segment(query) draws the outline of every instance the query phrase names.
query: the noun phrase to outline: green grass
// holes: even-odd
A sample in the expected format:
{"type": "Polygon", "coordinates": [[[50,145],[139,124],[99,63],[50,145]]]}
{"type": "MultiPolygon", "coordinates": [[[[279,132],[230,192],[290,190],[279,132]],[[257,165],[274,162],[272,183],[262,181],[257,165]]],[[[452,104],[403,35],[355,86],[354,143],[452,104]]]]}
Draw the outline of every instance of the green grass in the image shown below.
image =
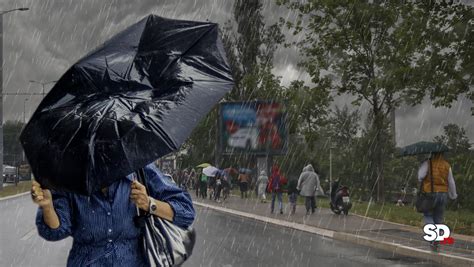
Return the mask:
{"type": "MultiPolygon", "coordinates": [[[[397,206],[392,203],[378,204],[380,203],[371,203],[369,208],[369,202],[355,201],[350,211],[352,213],[372,218],[384,220],[397,223],[419,227],[422,227],[424,224],[422,215],[415,210],[414,207],[409,204],[405,206],[397,206]]],[[[456,211],[450,210],[445,211],[445,222],[456,234],[474,235],[474,211],[468,210],[458,210],[456,211]]],[[[329,208],[329,198],[318,198],[317,203],[318,207],[329,208]]],[[[298,205],[304,205],[304,197],[298,197],[298,205]]],[[[240,193],[237,189],[232,192],[235,195],[240,196],[240,193]]],[[[289,201],[286,193],[283,198],[284,202],[288,202],[289,201]]],[[[251,198],[255,198],[254,192],[248,196],[251,198]]],[[[267,193],[267,200],[270,195],[267,193]]]]}
{"type": "Polygon", "coordinates": [[[5,187],[5,185],[1,191],[0,189],[0,197],[5,197],[21,193],[26,192],[31,190],[31,181],[20,181],[17,186],[13,185],[5,187]]]}

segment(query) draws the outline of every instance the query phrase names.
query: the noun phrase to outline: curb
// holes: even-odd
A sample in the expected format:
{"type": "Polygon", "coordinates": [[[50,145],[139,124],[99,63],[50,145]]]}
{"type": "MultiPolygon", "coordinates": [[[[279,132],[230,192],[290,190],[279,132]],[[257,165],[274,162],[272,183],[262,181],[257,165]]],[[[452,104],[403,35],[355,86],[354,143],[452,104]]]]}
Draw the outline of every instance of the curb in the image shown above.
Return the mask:
{"type": "Polygon", "coordinates": [[[30,194],[30,192],[24,192],[22,193],[21,193],[14,195],[9,196],[1,198],[0,197],[0,201],[11,199],[16,198],[30,194]]]}
{"type": "Polygon", "coordinates": [[[193,201],[193,204],[203,207],[231,214],[250,219],[252,219],[281,226],[294,229],[312,233],[326,237],[333,238],[335,232],[333,231],[315,227],[286,221],[267,217],[248,213],[221,207],[217,207],[215,206],[193,201]]]}
{"type": "Polygon", "coordinates": [[[250,219],[252,219],[281,226],[311,233],[341,241],[344,241],[392,252],[399,255],[413,257],[421,259],[433,261],[444,265],[455,266],[474,266],[474,259],[463,258],[463,257],[441,253],[434,253],[429,251],[394,243],[369,239],[369,238],[352,234],[334,231],[306,225],[268,217],[230,209],[193,201],[195,205],[214,210],[250,219]]]}
{"type": "MultiPolygon", "coordinates": [[[[400,224],[401,223],[392,222],[380,219],[373,218],[362,215],[351,213],[352,216],[356,216],[365,219],[373,220],[376,221],[389,224],[394,224],[400,226],[401,229],[405,230],[410,232],[419,234],[420,233],[420,229],[416,228],[415,226],[400,224]]],[[[474,242],[474,237],[472,236],[463,235],[454,233],[450,233],[452,238],[457,239],[469,242],[474,242]]]]}

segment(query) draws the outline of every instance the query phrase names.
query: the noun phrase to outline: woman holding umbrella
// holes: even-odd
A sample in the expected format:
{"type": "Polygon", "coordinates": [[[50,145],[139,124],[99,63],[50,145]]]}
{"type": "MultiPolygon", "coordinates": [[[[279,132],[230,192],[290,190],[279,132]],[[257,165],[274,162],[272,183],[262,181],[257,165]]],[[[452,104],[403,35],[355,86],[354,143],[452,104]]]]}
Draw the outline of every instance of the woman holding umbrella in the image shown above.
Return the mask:
{"type": "Polygon", "coordinates": [[[144,168],[150,193],[147,194],[145,187],[134,179],[134,175],[130,175],[99,191],[94,193],[89,197],[77,194],[52,191],[42,188],[40,184],[34,181],[32,186],[31,195],[34,202],[39,206],[36,218],[37,231],[45,240],[56,241],[72,236],[73,244],[68,259],[68,266],[110,266],[118,264],[125,266],[148,266],[147,257],[140,248],[141,241],[139,228],[135,226],[134,219],[138,208],[154,215],[173,222],[178,226],[187,227],[192,224],[195,214],[190,196],[180,188],[167,179],[163,175],[153,163],[144,168]]]}
{"type": "MultiPolygon", "coordinates": [[[[176,186],[153,165],[146,166],[142,176],[142,167],[152,161],[177,150],[190,135],[196,125],[233,86],[233,81],[220,38],[218,25],[210,22],[181,21],[149,15],[116,35],[78,61],[65,72],[41,103],[22,132],[20,139],[26,156],[39,183],[34,183],[32,187],[32,198],[39,206],[36,222],[39,234],[48,240],[60,240],[72,235],[73,243],[68,260],[68,266],[145,266],[149,264],[147,260],[174,262],[173,246],[156,251],[156,246],[141,237],[142,229],[135,226],[134,219],[138,209],[172,222],[179,227],[188,227],[193,221],[195,214],[189,194],[176,186]],[[139,169],[140,179],[146,178],[146,187],[136,181],[131,173],[139,169]],[[144,240],[148,244],[145,254],[140,248],[144,240]],[[45,188],[53,188],[59,191],[50,191],[45,188]]],[[[152,217],[148,217],[144,228],[148,228],[152,217]]],[[[187,247],[182,252],[187,255],[187,247]]]]}
{"type": "MultiPolygon", "coordinates": [[[[448,201],[448,197],[453,200],[457,198],[456,186],[450,164],[444,159],[444,153],[450,149],[443,144],[439,143],[422,141],[407,146],[401,149],[400,156],[410,156],[424,154],[430,154],[430,158],[422,162],[418,171],[418,180],[420,183],[420,189],[417,194],[420,202],[420,206],[416,205],[418,211],[423,213],[425,224],[442,224],[444,220],[444,212],[448,201]],[[422,195],[430,196],[424,199],[422,195]]],[[[430,245],[433,251],[437,251],[439,245],[437,241],[433,241],[430,245]]]]}
{"type": "MultiPolygon", "coordinates": [[[[432,205],[432,209],[423,212],[425,224],[443,224],[444,220],[444,213],[448,201],[448,197],[453,200],[457,198],[456,187],[450,164],[444,159],[442,151],[437,153],[433,153],[432,157],[422,163],[418,171],[418,180],[421,184],[421,190],[424,192],[430,192],[434,197],[432,205]]],[[[439,244],[437,241],[431,242],[431,249],[437,252],[439,244]]]]}

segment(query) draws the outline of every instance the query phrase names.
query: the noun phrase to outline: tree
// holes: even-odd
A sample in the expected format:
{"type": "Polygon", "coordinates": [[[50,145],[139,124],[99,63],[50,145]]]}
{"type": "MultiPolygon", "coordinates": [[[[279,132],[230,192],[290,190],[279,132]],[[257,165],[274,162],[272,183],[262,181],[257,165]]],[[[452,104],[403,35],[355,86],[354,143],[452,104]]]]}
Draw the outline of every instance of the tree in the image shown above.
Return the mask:
{"type": "Polygon", "coordinates": [[[471,146],[470,144],[464,128],[460,127],[456,124],[451,124],[444,125],[444,134],[440,136],[436,136],[434,139],[435,142],[439,142],[444,144],[448,146],[454,153],[459,153],[468,152],[471,146]]]}
{"type": "Polygon", "coordinates": [[[338,144],[339,149],[347,151],[352,145],[358,133],[360,128],[359,123],[361,116],[360,112],[358,110],[350,111],[346,104],[342,109],[337,106],[336,105],[335,109],[330,118],[330,134],[332,143],[338,144]]]}
{"type": "Polygon", "coordinates": [[[273,68],[273,59],[275,51],[284,41],[284,37],[278,24],[267,26],[264,21],[262,13],[262,5],[261,0],[237,0],[234,4],[233,12],[234,20],[226,22],[223,32],[224,45],[232,69],[234,81],[234,89],[227,97],[228,100],[248,100],[260,98],[278,98],[280,91],[281,93],[280,77],[276,77],[272,72],[273,68]]]}
{"type": "Polygon", "coordinates": [[[328,106],[332,99],[327,91],[305,85],[303,81],[295,81],[291,82],[290,86],[283,92],[284,98],[287,102],[288,108],[288,125],[291,134],[299,133],[304,135],[308,148],[312,149],[319,135],[321,128],[325,126],[327,122],[327,116],[329,112],[328,106]]]}
{"type": "MultiPolygon", "coordinates": [[[[418,69],[420,85],[424,87],[426,91],[421,90],[417,92],[411,100],[418,104],[427,94],[436,106],[445,106],[450,107],[453,102],[457,100],[459,95],[466,95],[474,104],[474,87],[473,83],[474,63],[474,10],[472,6],[464,4],[459,1],[449,3],[448,1],[419,1],[417,7],[425,14],[429,14],[426,19],[422,34],[424,37],[419,45],[419,54],[413,60],[412,64],[416,65],[418,69]]],[[[472,110],[474,116],[474,107],[472,110]]]]}
{"type": "MultiPolygon", "coordinates": [[[[399,1],[359,1],[325,0],[304,2],[285,0],[278,0],[277,3],[284,5],[297,14],[296,21],[281,20],[299,39],[292,44],[299,48],[303,57],[301,64],[311,76],[314,83],[321,89],[354,96],[353,105],[359,105],[364,101],[370,105],[370,132],[373,138],[368,155],[373,165],[369,171],[377,184],[377,200],[382,201],[384,197],[384,164],[387,159],[386,145],[391,143],[388,115],[403,102],[417,104],[428,88],[423,82],[438,74],[426,72],[419,66],[431,61],[423,51],[430,43],[427,39],[430,17],[429,9],[416,1],[400,3],[399,1]]],[[[431,31],[429,36],[436,36],[431,31]]]]}
{"type": "MultiPolygon", "coordinates": [[[[273,57],[276,49],[285,40],[278,25],[265,26],[262,11],[262,5],[260,0],[238,0],[234,2],[233,13],[234,19],[227,22],[221,32],[224,46],[234,79],[234,88],[224,99],[231,101],[240,101],[269,98],[276,101],[282,100],[282,92],[279,78],[272,73],[273,67],[273,57]]],[[[216,107],[196,128],[185,146],[190,153],[185,160],[189,162],[193,160],[205,160],[215,159],[217,135],[217,125],[218,113],[216,107]]]]}

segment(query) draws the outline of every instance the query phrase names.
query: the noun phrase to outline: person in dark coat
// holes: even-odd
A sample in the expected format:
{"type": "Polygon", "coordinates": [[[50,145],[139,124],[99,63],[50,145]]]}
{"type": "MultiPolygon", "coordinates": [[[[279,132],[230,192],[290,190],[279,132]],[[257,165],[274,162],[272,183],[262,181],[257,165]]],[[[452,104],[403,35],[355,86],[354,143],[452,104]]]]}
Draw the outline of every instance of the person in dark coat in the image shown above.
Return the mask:
{"type": "Polygon", "coordinates": [[[288,184],[288,195],[290,206],[290,215],[295,214],[296,210],[297,200],[299,192],[297,189],[298,180],[294,179],[291,179],[288,184]]]}
{"type": "Polygon", "coordinates": [[[39,183],[33,181],[31,195],[34,202],[39,206],[36,217],[36,224],[39,235],[49,241],[57,241],[72,236],[73,242],[67,262],[67,266],[150,266],[147,257],[140,248],[142,240],[141,230],[134,223],[134,218],[137,214],[137,208],[150,212],[154,215],[173,222],[178,226],[187,227],[191,225],[195,217],[195,213],[190,196],[162,174],[153,163],[144,168],[147,178],[148,194],[144,186],[135,180],[135,175],[129,175],[114,183],[108,187],[93,193],[90,197],[77,194],[54,191],[43,189],[39,183]]]}
{"type": "Polygon", "coordinates": [[[241,195],[241,199],[249,197],[247,193],[250,180],[250,175],[246,172],[243,170],[241,170],[238,177],[238,181],[240,186],[241,195]]]}

